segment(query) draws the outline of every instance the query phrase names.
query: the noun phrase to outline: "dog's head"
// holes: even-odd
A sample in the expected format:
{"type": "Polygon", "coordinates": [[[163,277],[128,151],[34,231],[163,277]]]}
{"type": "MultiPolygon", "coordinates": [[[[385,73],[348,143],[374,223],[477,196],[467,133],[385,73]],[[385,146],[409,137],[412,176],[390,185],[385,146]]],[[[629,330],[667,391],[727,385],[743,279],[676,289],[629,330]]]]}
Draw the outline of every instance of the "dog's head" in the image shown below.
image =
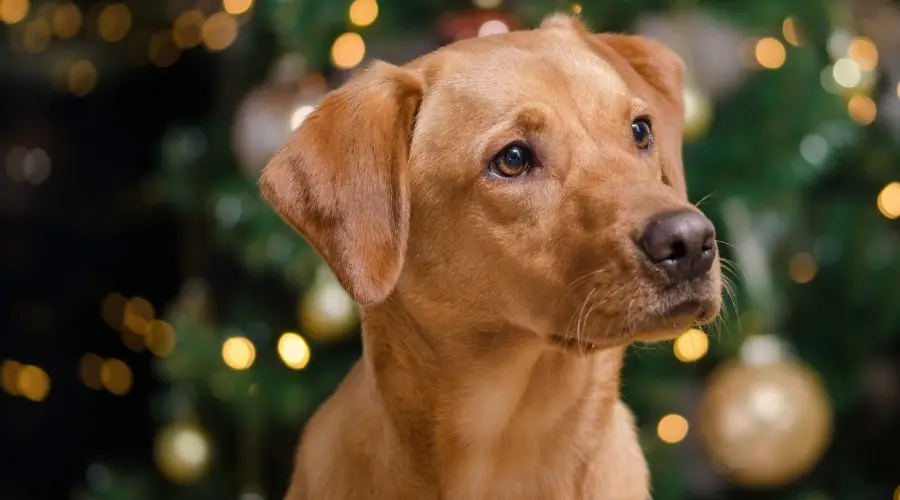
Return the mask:
{"type": "Polygon", "coordinates": [[[565,347],[619,345],[632,341],[670,338],[696,322],[707,322],[717,315],[721,301],[721,279],[713,226],[687,198],[682,162],[682,62],[676,54],[658,43],[636,36],[591,33],[572,17],[552,16],[536,30],[466,40],[438,50],[403,67],[378,62],[327,96],[264,170],[260,183],[262,194],[284,218],[316,248],[351,295],[364,306],[375,306],[393,297],[428,325],[465,324],[487,331],[507,325],[536,334],[540,341],[565,347]]]}

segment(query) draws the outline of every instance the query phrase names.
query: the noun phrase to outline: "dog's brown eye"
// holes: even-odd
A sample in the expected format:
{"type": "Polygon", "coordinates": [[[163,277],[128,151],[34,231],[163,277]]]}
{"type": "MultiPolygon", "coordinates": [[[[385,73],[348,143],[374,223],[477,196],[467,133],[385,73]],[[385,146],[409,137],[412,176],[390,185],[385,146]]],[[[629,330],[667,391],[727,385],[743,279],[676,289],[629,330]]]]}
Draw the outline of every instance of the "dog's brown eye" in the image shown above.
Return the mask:
{"type": "Polygon", "coordinates": [[[512,145],[507,147],[494,157],[490,164],[490,170],[497,175],[504,177],[515,177],[523,174],[532,166],[533,154],[529,148],[521,145],[512,145]]]}
{"type": "Polygon", "coordinates": [[[653,137],[650,122],[646,119],[640,119],[635,121],[632,125],[633,138],[639,149],[648,149],[652,143],[653,137]]]}

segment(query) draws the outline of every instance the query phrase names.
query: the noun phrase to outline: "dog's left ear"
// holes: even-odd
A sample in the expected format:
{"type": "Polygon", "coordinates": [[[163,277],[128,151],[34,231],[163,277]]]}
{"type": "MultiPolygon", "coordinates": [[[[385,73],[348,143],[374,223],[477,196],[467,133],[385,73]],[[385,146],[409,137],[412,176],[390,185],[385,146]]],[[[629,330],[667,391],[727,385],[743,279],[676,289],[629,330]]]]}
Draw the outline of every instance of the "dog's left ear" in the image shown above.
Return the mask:
{"type": "MultiPolygon", "coordinates": [[[[624,60],[649,88],[653,96],[653,106],[660,117],[653,122],[654,135],[664,161],[667,180],[673,187],[686,196],[686,186],[684,181],[682,152],[684,121],[684,99],[683,95],[685,67],[683,60],[676,52],[659,42],[642,36],[605,33],[590,35],[591,40],[603,53],[607,47],[616,55],[624,60]]],[[[608,53],[606,57],[614,57],[608,53]]]]}

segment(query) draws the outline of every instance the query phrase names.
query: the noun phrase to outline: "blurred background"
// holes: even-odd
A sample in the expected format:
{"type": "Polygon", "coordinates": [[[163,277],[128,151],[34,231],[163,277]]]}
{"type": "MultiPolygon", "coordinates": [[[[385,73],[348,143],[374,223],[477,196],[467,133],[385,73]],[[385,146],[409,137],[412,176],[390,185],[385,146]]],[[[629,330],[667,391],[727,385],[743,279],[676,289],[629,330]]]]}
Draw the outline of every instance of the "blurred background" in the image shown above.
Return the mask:
{"type": "Polygon", "coordinates": [[[357,309],[311,249],[261,203],[254,187],[261,167],[325,94],[374,58],[400,63],[458,39],[534,27],[546,13],[565,11],[580,15],[593,29],[645,34],[669,44],[687,61],[685,156],[691,196],[719,227],[732,298],[722,322],[707,331],[690,330],[674,342],[631,349],[624,376],[624,397],[635,411],[652,469],[656,499],[900,500],[900,179],[900,2],[888,0],[532,0],[174,0],[94,1],[0,0],[0,382],[0,500],[279,499],[286,489],[299,429],[360,354],[357,309]]]}

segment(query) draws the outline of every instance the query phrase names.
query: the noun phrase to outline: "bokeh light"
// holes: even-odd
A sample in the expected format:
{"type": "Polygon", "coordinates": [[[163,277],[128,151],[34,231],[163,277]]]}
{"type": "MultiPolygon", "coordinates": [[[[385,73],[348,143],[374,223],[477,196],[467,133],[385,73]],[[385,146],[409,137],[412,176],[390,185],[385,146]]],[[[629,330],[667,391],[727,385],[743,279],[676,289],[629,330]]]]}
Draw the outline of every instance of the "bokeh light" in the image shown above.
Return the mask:
{"type": "Polygon", "coordinates": [[[159,357],[166,357],[173,351],[177,342],[177,335],[175,329],[167,322],[160,320],[154,320],[148,326],[145,341],[148,348],[153,354],[159,357]]]}
{"type": "Polygon", "coordinates": [[[132,386],[133,378],[131,370],[123,361],[116,359],[108,359],[102,364],[100,374],[100,379],[103,386],[111,393],[117,395],[122,396],[128,393],[132,386]]]}
{"type": "Polygon", "coordinates": [[[875,121],[877,114],[877,105],[870,97],[860,94],[856,94],[848,101],[847,108],[848,114],[853,121],[861,125],[869,125],[875,121]]]}
{"type": "Polygon", "coordinates": [[[97,31],[99,35],[104,41],[112,43],[122,40],[128,33],[131,28],[132,22],[132,17],[131,12],[125,4],[121,3],[115,3],[105,6],[101,11],[97,20],[97,31]]]}
{"type": "Polygon", "coordinates": [[[709,346],[709,340],[707,334],[699,329],[693,328],[676,338],[673,348],[674,353],[677,359],[683,362],[692,362],[700,359],[707,354],[709,346]]]}
{"type": "Polygon", "coordinates": [[[350,21],[355,25],[361,27],[369,26],[376,21],[379,13],[379,8],[377,0],[354,0],[350,6],[348,13],[350,21]]]}
{"type": "Polygon", "coordinates": [[[16,387],[18,394],[32,401],[38,402],[43,400],[48,396],[50,389],[50,379],[46,372],[42,369],[33,365],[23,365],[18,369],[16,387]]]}
{"type": "Polygon", "coordinates": [[[38,53],[44,51],[49,46],[52,34],[51,28],[48,22],[42,18],[38,18],[27,23],[22,33],[22,46],[26,52],[33,53],[38,53]]]}
{"type": "Polygon", "coordinates": [[[253,0],[223,0],[223,7],[226,12],[232,15],[239,15],[244,13],[248,11],[251,7],[253,3],[253,0]]]}
{"type": "Polygon", "coordinates": [[[786,57],[786,51],[784,45],[778,40],[772,37],[766,37],[759,40],[756,44],[754,52],[756,60],[760,66],[769,69],[775,69],[779,68],[785,63],[786,57]]]}
{"type": "Polygon", "coordinates": [[[30,8],[30,0],[2,0],[0,3],[0,21],[9,24],[15,24],[23,20],[28,15],[30,8]]]}
{"type": "Polygon", "coordinates": [[[256,356],[255,345],[247,338],[238,336],[229,338],[223,343],[222,352],[222,357],[226,365],[235,370],[245,370],[250,368],[254,363],[256,356]]]}
{"type": "Polygon", "coordinates": [[[818,265],[814,257],[808,253],[804,252],[793,256],[789,262],[789,275],[793,282],[800,284],[808,283],[813,280],[818,272],[818,265]]]}
{"type": "Polygon", "coordinates": [[[334,65],[341,69],[350,69],[360,64],[364,58],[366,49],[365,44],[362,38],[358,33],[349,32],[343,34],[336,38],[332,46],[331,53],[331,59],[334,65]]]}
{"type": "Polygon", "coordinates": [[[77,5],[71,2],[58,5],[53,11],[52,16],[52,25],[54,33],[61,39],[67,39],[76,35],[81,28],[83,17],[81,11],[77,5]]]}
{"type": "Polygon", "coordinates": [[[877,198],[877,206],[879,211],[886,217],[890,219],[897,219],[900,215],[900,182],[891,182],[881,190],[877,198]]]}
{"type": "Polygon", "coordinates": [[[291,332],[285,332],[279,339],[277,347],[278,353],[285,365],[292,369],[299,370],[306,367],[310,359],[310,349],[306,341],[299,334],[291,332]]]}
{"type": "Polygon", "coordinates": [[[217,12],[209,17],[204,23],[202,29],[202,40],[207,49],[211,51],[221,51],[226,49],[234,42],[237,37],[239,28],[237,20],[226,12],[217,12]]]}
{"type": "Polygon", "coordinates": [[[873,41],[865,37],[856,37],[850,44],[847,51],[848,56],[857,63],[860,68],[864,71],[870,71],[876,69],[878,62],[878,50],[873,41]]]}
{"type": "Polygon", "coordinates": [[[785,18],[782,24],[782,31],[785,41],[794,46],[800,46],[801,43],[797,19],[792,16],[785,18]]]}
{"type": "Polygon", "coordinates": [[[689,423],[683,416],[675,414],[670,414],[663,417],[659,422],[657,428],[657,434],[662,441],[668,444],[675,444],[684,440],[689,432],[689,423]]]}
{"type": "Polygon", "coordinates": [[[86,387],[96,390],[103,389],[103,383],[101,379],[101,373],[104,360],[98,355],[91,353],[87,353],[79,360],[77,369],[79,378],[86,387]]]}
{"type": "Polygon", "coordinates": [[[69,69],[67,81],[69,91],[76,96],[84,96],[90,93],[96,87],[98,75],[95,67],[90,61],[86,60],[76,61],[69,69]]]}

